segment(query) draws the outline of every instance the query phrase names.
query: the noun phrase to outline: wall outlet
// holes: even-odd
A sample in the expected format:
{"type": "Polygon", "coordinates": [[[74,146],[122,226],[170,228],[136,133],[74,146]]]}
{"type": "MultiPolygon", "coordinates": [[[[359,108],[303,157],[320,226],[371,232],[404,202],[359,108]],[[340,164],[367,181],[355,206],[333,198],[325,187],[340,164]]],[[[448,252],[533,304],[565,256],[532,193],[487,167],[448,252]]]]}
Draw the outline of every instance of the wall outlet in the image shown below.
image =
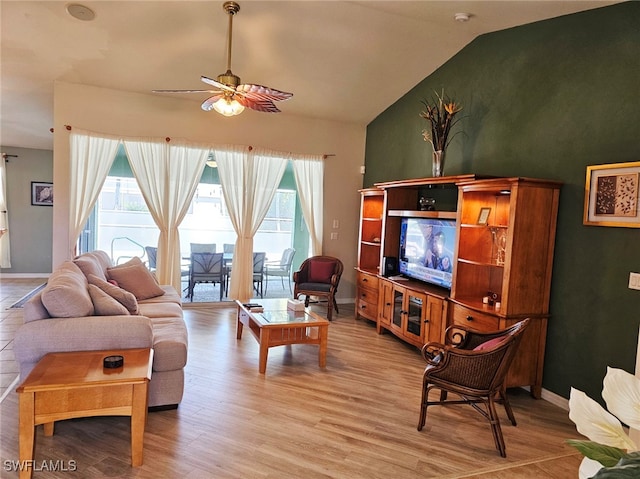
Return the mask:
{"type": "Polygon", "coordinates": [[[332,232],[330,236],[330,239],[333,240],[337,240],[338,238],[338,233],[336,232],[332,232]]]}
{"type": "Polygon", "coordinates": [[[629,279],[629,283],[628,285],[629,289],[640,290],[640,273],[630,272],[629,279]]]}
{"type": "Polygon", "coordinates": [[[333,229],[338,229],[339,227],[339,220],[335,219],[334,218],[332,225],[333,229]]]}

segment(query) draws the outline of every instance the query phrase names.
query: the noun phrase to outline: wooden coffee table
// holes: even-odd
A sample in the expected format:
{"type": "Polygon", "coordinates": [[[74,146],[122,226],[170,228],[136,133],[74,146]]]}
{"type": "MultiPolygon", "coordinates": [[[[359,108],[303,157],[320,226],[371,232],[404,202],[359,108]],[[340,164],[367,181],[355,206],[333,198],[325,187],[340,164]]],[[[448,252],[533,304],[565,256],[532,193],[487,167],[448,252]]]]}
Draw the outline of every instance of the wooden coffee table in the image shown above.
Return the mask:
{"type": "MultiPolygon", "coordinates": [[[[131,466],[141,466],[143,461],[143,438],[147,412],[148,386],[152,371],[153,349],[127,349],[120,350],[50,353],[43,357],[16,391],[19,395],[19,454],[20,464],[32,464],[34,449],[35,425],[44,424],[44,436],[53,436],[54,421],[80,417],[124,415],[131,416],[131,466]],[[124,366],[110,370],[103,367],[103,358],[112,355],[124,355],[124,366]]],[[[31,478],[32,466],[20,470],[20,478],[31,478]]]]}
{"type": "Polygon", "coordinates": [[[321,317],[308,309],[301,311],[287,310],[287,299],[261,299],[251,301],[263,305],[264,312],[255,312],[244,306],[241,301],[235,300],[238,308],[237,319],[237,339],[241,339],[244,326],[247,326],[260,345],[259,360],[259,370],[260,374],[265,374],[268,352],[269,348],[277,346],[297,344],[319,344],[319,366],[323,368],[326,364],[327,342],[329,321],[321,317]]]}

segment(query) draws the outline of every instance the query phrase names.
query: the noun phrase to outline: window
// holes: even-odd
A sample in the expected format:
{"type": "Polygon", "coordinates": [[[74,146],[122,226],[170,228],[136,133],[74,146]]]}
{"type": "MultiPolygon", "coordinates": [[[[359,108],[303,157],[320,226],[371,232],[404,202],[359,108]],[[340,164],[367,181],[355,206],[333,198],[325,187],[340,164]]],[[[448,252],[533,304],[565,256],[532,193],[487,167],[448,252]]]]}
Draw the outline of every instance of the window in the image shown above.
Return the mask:
{"type": "MultiPolygon", "coordinates": [[[[144,257],[144,246],[157,246],[159,231],[149,212],[137,183],[131,172],[124,150],[121,148],[107,178],[97,202],[80,239],[80,252],[100,249],[109,253],[115,263],[121,263],[135,256],[144,257]]],[[[180,233],[181,249],[184,255],[189,255],[190,243],[217,243],[217,251],[222,251],[224,243],[235,243],[236,235],[228,214],[215,168],[206,167],[189,209],[179,228],[180,233]]],[[[309,251],[309,234],[303,219],[295,187],[293,168],[289,164],[265,219],[254,238],[254,251],[266,251],[268,260],[279,260],[285,248],[292,247],[299,251],[309,251]]],[[[300,261],[308,255],[299,254],[300,261]]]]}

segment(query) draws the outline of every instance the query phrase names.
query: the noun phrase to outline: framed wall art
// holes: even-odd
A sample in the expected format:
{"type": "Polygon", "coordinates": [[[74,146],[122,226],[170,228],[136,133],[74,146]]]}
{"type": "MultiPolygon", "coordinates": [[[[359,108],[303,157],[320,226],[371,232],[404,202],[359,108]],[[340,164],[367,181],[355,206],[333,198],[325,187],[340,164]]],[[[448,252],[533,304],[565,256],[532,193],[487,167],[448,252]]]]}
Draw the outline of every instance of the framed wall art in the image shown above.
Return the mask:
{"type": "Polygon", "coordinates": [[[44,206],[53,206],[53,183],[45,182],[31,182],[31,205],[44,206]]]}
{"type": "Polygon", "coordinates": [[[632,162],[630,163],[623,163],[588,166],[586,176],[583,224],[588,225],[640,228],[640,211],[638,207],[640,191],[640,162],[632,162]]]}

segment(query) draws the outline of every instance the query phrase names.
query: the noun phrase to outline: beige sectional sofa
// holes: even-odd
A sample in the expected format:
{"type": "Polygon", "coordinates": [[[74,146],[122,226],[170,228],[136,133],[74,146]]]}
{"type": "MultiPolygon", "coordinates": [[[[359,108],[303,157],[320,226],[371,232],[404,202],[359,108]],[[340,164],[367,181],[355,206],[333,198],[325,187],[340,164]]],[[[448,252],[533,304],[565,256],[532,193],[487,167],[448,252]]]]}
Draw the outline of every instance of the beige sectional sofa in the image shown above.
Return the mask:
{"type": "Polygon", "coordinates": [[[123,265],[113,266],[107,252],[94,251],[65,262],[51,274],[45,288],[24,305],[24,324],[17,330],[14,342],[14,354],[20,368],[21,379],[24,379],[42,357],[49,352],[143,348],[154,348],[153,370],[149,388],[149,407],[175,407],[182,400],[184,385],[184,369],[187,359],[188,336],[181,305],[181,296],[172,286],[160,285],[137,257],[123,265]]]}

